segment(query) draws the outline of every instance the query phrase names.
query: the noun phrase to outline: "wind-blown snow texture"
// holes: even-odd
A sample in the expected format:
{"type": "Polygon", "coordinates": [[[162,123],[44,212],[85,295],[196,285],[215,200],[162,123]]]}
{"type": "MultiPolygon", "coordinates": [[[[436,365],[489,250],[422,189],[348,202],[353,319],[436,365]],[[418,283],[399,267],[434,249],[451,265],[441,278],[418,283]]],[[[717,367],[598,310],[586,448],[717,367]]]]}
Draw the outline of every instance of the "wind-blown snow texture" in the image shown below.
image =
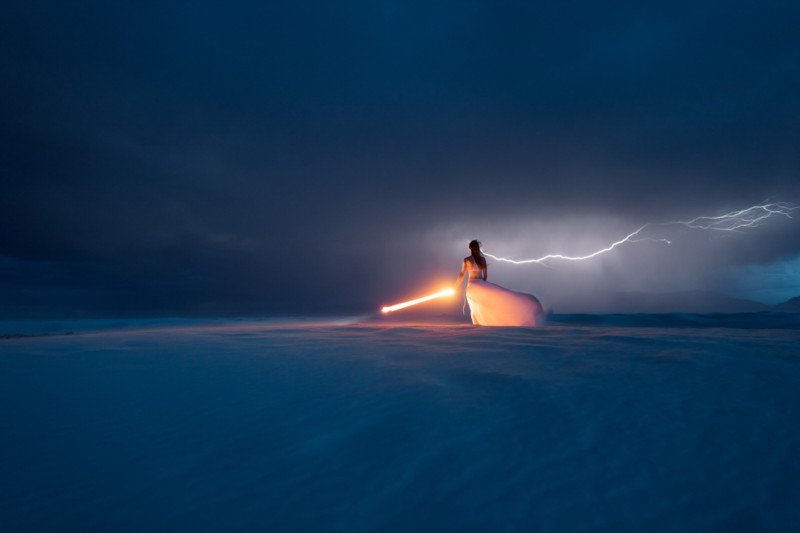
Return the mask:
{"type": "Polygon", "coordinates": [[[173,324],[55,336],[0,339],[0,524],[3,530],[58,528],[93,530],[191,529],[428,530],[578,530],[795,529],[800,528],[800,347],[800,329],[765,329],[630,327],[587,324],[583,321],[534,329],[483,328],[461,325],[365,324],[341,325],[238,323],[173,324]]]}

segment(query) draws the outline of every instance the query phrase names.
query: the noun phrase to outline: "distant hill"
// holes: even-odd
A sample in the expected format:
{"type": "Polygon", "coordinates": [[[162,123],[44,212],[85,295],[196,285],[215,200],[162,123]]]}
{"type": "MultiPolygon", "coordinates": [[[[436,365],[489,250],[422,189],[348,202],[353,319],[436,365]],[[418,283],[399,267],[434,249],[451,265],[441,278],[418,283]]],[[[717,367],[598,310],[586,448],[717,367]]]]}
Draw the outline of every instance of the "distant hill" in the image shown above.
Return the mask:
{"type": "Polygon", "coordinates": [[[555,312],[618,313],[711,313],[715,312],[728,313],[754,312],[771,310],[772,306],[751,300],[737,298],[710,291],[684,291],[661,293],[637,292],[596,293],[567,297],[553,304],[555,312]]]}
{"type": "Polygon", "coordinates": [[[773,306],[774,311],[787,312],[800,312],[800,296],[797,296],[786,301],[780,304],[773,306]]]}

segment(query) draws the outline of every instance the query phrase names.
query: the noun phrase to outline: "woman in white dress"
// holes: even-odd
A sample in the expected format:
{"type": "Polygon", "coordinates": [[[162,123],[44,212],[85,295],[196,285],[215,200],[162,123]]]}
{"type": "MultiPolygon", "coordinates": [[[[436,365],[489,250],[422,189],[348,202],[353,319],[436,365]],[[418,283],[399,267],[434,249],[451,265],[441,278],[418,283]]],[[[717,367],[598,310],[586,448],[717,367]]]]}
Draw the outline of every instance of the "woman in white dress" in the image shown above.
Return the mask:
{"type": "Polygon", "coordinates": [[[532,295],[509,290],[487,281],[488,271],[487,262],[480,249],[480,244],[476,239],[468,243],[471,255],[463,259],[461,271],[456,282],[457,288],[462,281],[463,277],[467,274],[466,298],[470,308],[472,323],[476,325],[493,326],[536,326],[543,313],[540,302],[532,295]]]}

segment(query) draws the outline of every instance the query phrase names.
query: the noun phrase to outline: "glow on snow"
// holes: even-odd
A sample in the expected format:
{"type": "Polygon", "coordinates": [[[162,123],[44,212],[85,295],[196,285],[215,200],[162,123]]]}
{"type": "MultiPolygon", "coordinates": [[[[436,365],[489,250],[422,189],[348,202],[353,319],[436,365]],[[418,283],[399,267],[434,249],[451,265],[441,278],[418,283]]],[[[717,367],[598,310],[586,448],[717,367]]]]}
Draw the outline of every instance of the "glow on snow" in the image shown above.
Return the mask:
{"type": "Polygon", "coordinates": [[[455,290],[452,288],[448,288],[427,296],[404,302],[389,306],[384,306],[381,310],[382,313],[387,313],[402,309],[441,297],[449,296],[455,294],[455,290]]]}
{"type": "Polygon", "coordinates": [[[748,228],[758,227],[765,221],[774,216],[783,216],[791,218],[791,213],[800,206],[785,202],[773,202],[749,207],[745,209],[734,211],[717,216],[702,216],[686,221],[673,221],[658,223],[647,223],[623,238],[613,242],[605,247],[587,254],[578,256],[569,256],[561,254],[549,254],[536,258],[517,260],[493,255],[484,251],[484,255],[498,261],[516,264],[544,263],[549,260],[556,260],[579,261],[586,260],[608,252],[623,244],[646,241],[672,244],[669,240],[662,238],[638,237],[647,227],[658,226],[680,225],[694,229],[733,232],[748,228]]]}

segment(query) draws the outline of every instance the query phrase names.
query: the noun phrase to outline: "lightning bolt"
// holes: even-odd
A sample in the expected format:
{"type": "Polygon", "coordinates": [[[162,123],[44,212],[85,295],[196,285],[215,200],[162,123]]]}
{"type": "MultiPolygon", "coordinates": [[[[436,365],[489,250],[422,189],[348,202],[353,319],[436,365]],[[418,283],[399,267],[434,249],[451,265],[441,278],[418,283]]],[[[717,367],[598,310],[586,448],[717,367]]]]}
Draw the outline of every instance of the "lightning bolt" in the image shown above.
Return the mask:
{"type": "Polygon", "coordinates": [[[767,219],[776,216],[782,216],[792,218],[791,213],[800,206],[785,202],[773,202],[753,206],[716,216],[700,216],[687,221],[672,221],[656,223],[647,223],[629,234],[605,247],[584,255],[572,256],[561,254],[548,254],[537,258],[517,260],[493,255],[484,251],[485,255],[495,260],[519,265],[524,264],[542,264],[550,260],[581,261],[590,259],[609,252],[617,247],[627,243],[647,242],[660,242],[671,244],[670,240],[663,238],[656,238],[641,236],[642,232],[649,227],[660,226],[682,226],[693,229],[732,232],[738,232],[745,229],[758,227],[764,224],[767,219]]]}

